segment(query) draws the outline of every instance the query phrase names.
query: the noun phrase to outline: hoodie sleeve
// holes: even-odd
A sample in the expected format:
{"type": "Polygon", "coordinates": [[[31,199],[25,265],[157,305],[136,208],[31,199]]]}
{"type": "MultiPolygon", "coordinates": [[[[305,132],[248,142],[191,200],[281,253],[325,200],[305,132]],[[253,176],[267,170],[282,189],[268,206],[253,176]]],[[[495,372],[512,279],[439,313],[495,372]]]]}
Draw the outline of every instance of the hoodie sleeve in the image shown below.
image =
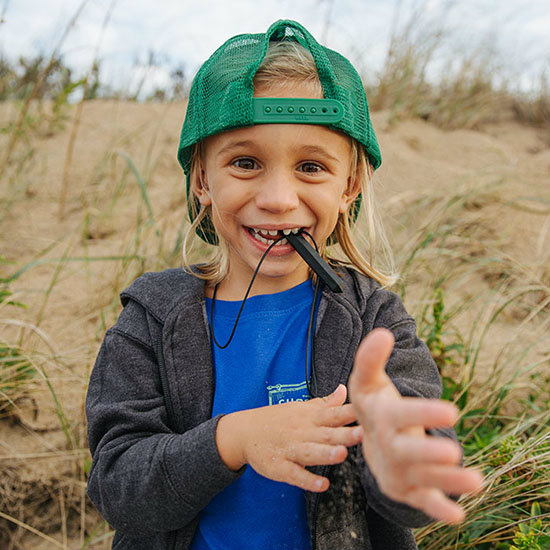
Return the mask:
{"type": "Polygon", "coordinates": [[[147,314],[137,303],[131,301],[123,311],[116,325],[107,331],[92,372],[86,402],[89,444],[93,459],[88,482],[88,495],[111,526],[131,536],[146,536],[156,532],[177,530],[192,521],[216,494],[239,477],[245,471],[234,472],[228,469],[220,458],[215,441],[216,427],[220,416],[211,419],[184,433],[177,433],[170,430],[157,361],[148,335],[147,314]]]}
{"type": "MultiPolygon", "coordinates": [[[[372,296],[368,303],[363,321],[365,330],[364,336],[374,328],[383,327],[392,331],[395,339],[394,347],[386,366],[386,371],[401,395],[409,397],[440,398],[442,390],[438,369],[425,343],[417,337],[415,321],[406,311],[399,297],[391,292],[379,289],[372,296]]],[[[362,454],[359,449],[358,456],[362,482],[370,506],[382,517],[407,527],[419,527],[435,521],[422,512],[407,505],[388,498],[380,489],[362,454]]],[[[448,437],[456,441],[456,435],[453,429],[429,430],[429,435],[448,437]]]]}

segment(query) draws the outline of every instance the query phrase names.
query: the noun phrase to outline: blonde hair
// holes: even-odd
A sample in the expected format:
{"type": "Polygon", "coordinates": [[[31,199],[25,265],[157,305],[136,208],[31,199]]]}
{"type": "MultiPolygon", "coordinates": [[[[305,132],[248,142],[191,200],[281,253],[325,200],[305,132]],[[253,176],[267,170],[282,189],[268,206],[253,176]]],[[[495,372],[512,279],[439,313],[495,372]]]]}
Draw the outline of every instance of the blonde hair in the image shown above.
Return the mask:
{"type": "MultiPolygon", "coordinates": [[[[394,270],[393,256],[377,213],[373,187],[373,170],[367,159],[363,146],[351,137],[351,152],[350,183],[359,182],[362,196],[362,203],[357,220],[352,219],[353,204],[345,214],[340,213],[333,234],[334,245],[320,242],[319,250],[322,257],[332,265],[349,265],[379,282],[384,287],[393,285],[398,277],[394,270]],[[377,256],[382,258],[382,262],[374,261],[377,256]],[[380,262],[385,267],[376,267],[380,262]],[[363,232],[361,228],[366,228],[366,236],[363,232]]],[[[196,232],[205,218],[212,223],[211,207],[200,206],[193,189],[193,183],[201,179],[204,154],[201,142],[194,147],[191,159],[189,200],[193,221],[186,232],[183,244],[183,266],[190,271],[197,244],[202,255],[207,254],[207,259],[193,271],[196,276],[216,284],[226,277],[230,269],[228,244],[218,235],[218,245],[210,248],[210,255],[196,232]]],[[[298,85],[310,84],[313,93],[322,99],[323,93],[315,63],[309,51],[294,41],[281,41],[271,45],[254,78],[255,89],[273,90],[282,85],[286,87],[294,83],[298,85]]]]}

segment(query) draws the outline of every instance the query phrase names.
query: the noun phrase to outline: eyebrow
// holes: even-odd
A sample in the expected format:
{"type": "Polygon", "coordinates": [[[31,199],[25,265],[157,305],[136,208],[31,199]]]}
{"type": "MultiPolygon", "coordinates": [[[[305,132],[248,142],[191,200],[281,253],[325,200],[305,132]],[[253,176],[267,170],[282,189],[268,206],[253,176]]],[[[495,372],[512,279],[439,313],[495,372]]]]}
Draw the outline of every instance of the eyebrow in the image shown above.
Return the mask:
{"type": "Polygon", "coordinates": [[[301,152],[312,154],[320,154],[331,160],[335,162],[339,162],[339,159],[330,154],[326,149],[320,146],[314,145],[306,145],[299,148],[301,152]]]}
{"type": "Polygon", "coordinates": [[[240,140],[242,141],[231,142],[227,145],[218,151],[217,155],[215,156],[220,156],[234,149],[237,149],[243,147],[251,147],[255,145],[254,141],[248,140],[240,140]]]}
{"type": "MultiPolygon", "coordinates": [[[[331,160],[335,162],[341,162],[338,158],[332,155],[324,148],[320,146],[316,145],[305,145],[297,148],[301,153],[312,154],[320,154],[331,160]]],[[[251,140],[239,140],[241,141],[232,142],[227,145],[217,152],[217,156],[220,156],[230,151],[243,147],[253,147],[257,144],[251,140]]]]}

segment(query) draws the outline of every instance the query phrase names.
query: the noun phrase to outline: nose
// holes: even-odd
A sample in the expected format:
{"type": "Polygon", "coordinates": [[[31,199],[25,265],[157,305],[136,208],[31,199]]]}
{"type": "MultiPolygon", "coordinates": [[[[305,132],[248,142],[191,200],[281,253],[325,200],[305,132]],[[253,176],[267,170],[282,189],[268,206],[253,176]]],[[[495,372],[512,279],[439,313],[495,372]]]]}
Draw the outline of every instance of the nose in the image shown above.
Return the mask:
{"type": "Polygon", "coordinates": [[[299,205],[299,199],[297,191],[291,177],[281,172],[270,174],[259,187],[255,197],[256,206],[260,209],[268,211],[276,214],[286,212],[296,209],[299,205]]]}

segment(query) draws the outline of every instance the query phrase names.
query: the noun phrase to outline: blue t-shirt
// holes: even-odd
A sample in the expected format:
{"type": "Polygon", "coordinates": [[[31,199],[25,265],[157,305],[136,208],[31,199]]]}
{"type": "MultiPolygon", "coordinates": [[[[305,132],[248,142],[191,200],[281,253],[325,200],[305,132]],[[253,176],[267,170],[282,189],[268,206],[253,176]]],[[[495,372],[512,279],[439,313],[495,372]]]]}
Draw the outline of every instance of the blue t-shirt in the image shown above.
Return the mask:
{"type": "MultiPolygon", "coordinates": [[[[215,374],[215,391],[212,415],[294,401],[309,400],[305,379],[305,358],[308,326],[313,294],[312,284],[309,280],[289,290],[274,294],[253,296],[247,300],[232,341],[225,350],[212,345],[215,374]]],[[[250,466],[240,478],[215,496],[200,514],[199,525],[191,545],[191,550],[310,550],[310,538],[306,515],[304,490],[288,484],[270,480],[256,473],[250,466]]],[[[216,300],[214,312],[214,331],[218,342],[223,346],[231,333],[241,302],[216,300]]],[[[206,307],[210,318],[211,299],[207,299],[206,307]]]]}

